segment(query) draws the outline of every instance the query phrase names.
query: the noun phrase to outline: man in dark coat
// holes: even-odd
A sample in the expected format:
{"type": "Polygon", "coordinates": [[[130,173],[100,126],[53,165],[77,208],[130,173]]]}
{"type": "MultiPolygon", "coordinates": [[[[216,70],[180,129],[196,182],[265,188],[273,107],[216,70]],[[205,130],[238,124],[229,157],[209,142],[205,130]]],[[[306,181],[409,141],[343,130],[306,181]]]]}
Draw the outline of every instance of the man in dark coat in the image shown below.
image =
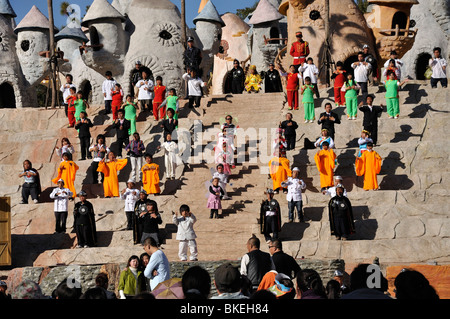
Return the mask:
{"type": "Polygon", "coordinates": [[[118,112],[118,120],[117,118],[112,126],[112,128],[116,129],[116,133],[117,153],[116,153],[120,159],[122,156],[122,149],[128,145],[129,141],[129,130],[131,125],[130,121],[124,118],[125,113],[123,109],[119,109],[118,112]]]}
{"type": "MultiPolygon", "coordinates": [[[[193,37],[188,37],[187,42],[187,47],[183,55],[183,59],[185,67],[185,70],[192,69],[194,69],[200,72],[200,66],[202,59],[202,54],[200,49],[194,46],[194,41],[193,37]]],[[[201,77],[203,75],[199,74],[197,74],[201,77]]]]}
{"type": "Polygon", "coordinates": [[[378,118],[381,114],[383,112],[383,108],[380,106],[372,106],[374,98],[372,95],[368,95],[366,99],[366,104],[364,105],[362,100],[359,106],[359,110],[364,113],[363,120],[363,129],[369,132],[374,145],[378,144],[377,143],[378,122],[378,118]]]}
{"type": "Polygon", "coordinates": [[[264,73],[264,77],[265,93],[279,92],[283,92],[283,91],[280,74],[279,71],[274,68],[274,64],[270,62],[269,66],[269,70],[265,72],[264,73]]]}
{"type": "Polygon", "coordinates": [[[74,207],[74,227],[76,232],[78,243],[77,248],[81,248],[94,247],[97,243],[97,236],[95,220],[95,215],[93,206],[90,202],[86,200],[87,196],[86,192],[82,191],[78,194],[81,202],[77,202],[74,207]]]}
{"type": "Polygon", "coordinates": [[[331,234],[335,236],[337,240],[347,240],[349,236],[355,232],[355,228],[353,215],[352,208],[350,201],[347,197],[343,195],[344,191],[344,187],[341,183],[336,186],[336,196],[330,199],[328,206],[329,212],[329,218],[331,234]]]}
{"type": "Polygon", "coordinates": [[[274,192],[271,188],[266,191],[267,196],[267,200],[263,201],[260,208],[260,230],[262,234],[264,234],[266,242],[269,242],[272,238],[269,234],[273,233],[273,240],[274,239],[278,239],[278,234],[281,229],[281,211],[280,206],[277,200],[273,199],[274,192]]]}
{"type": "Polygon", "coordinates": [[[231,83],[231,93],[234,94],[240,94],[243,92],[244,88],[245,77],[245,73],[241,66],[239,65],[239,61],[235,59],[233,63],[233,68],[229,71],[227,76],[228,76],[231,83]]]}
{"type": "Polygon", "coordinates": [[[287,151],[295,149],[296,137],[296,130],[298,127],[298,123],[292,120],[293,115],[290,112],[286,114],[286,120],[282,122],[280,122],[279,128],[281,128],[284,130],[284,134],[286,141],[287,145],[286,149],[287,151]]]}
{"type": "Polygon", "coordinates": [[[326,103],[325,106],[325,112],[321,113],[319,117],[318,124],[322,125],[321,129],[327,129],[330,137],[334,140],[335,140],[335,129],[334,125],[336,124],[340,124],[341,123],[339,117],[336,113],[332,112],[332,107],[331,103],[326,103]]]}
{"type": "Polygon", "coordinates": [[[293,279],[301,269],[299,265],[296,261],[292,256],[285,253],[282,248],[282,243],[279,239],[275,239],[269,243],[269,252],[271,253],[274,264],[278,273],[281,273],[286,275],[293,279]]]}
{"type": "Polygon", "coordinates": [[[131,83],[134,89],[130,91],[130,92],[133,98],[138,95],[139,88],[136,88],[137,81],[138,83],[142,78],[143,80],[142,73],[144,72],[146,73],[148,78],[153,81],[154,80],[152,71],[147,67],[143,65],[142,65],[141,61],[137,60],[135,64],[135,70],[134,68],[131,74],[131,83]]]}

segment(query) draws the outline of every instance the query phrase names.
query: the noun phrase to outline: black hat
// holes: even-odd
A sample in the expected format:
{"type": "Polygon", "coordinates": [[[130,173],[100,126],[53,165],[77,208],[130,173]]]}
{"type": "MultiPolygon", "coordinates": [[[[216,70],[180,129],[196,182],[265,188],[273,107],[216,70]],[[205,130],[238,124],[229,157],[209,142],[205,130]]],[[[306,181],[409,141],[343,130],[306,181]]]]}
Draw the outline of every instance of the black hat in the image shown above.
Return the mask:
{"type": "Polygon", "coordinates": [[[187,39],[187,42],[193,42],[194,40],[195,39],[191,36],[190,35],[187,39]]]}
{"type": "Polygon", "coordinates": [[[217,288],[221,291],[226,291],[230,292],[239,290],[240,284],[241,275],[237,268],[230,263],[225,263],[218,267],[215,271],[215,281],[217,288]],[[228,290],[231,289],[231,291],[228,290]]]}

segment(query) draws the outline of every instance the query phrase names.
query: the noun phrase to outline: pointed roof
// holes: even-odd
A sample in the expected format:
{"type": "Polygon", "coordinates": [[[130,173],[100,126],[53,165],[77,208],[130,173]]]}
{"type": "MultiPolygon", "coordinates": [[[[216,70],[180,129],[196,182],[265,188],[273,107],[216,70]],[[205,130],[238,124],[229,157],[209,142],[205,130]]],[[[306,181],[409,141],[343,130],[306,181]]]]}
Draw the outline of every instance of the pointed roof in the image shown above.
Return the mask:
{"type": "Polygon", "coordinates": [[[195,25],[197,21],[208,21],[220,23],[224,28],[225,24],[219,14],[216,8],[212,2],[213,1],[209,0],[204,6],[202,10],[199,15],[195,18],[194,17],[193,21],[195,25]]]}
{"type": "Polygon", "coordinates": [[[209,0],[201,0],[201,2],[199,6],[198,13],[200,13],[203,9],[206,4],[209,0]]]}
{"type": "Polygon", "coordinates": [[[55,35],[55,41],[58,41],[62,39],[70,39],[79,40],[82,42],[88,42],[89,40],[85,34],[81,29],[82,28],[75,28],[67,27],[67,26],[64,28],[59,32],[55,35]]]}
{"type": "Polygon", "coordinates": [[[248,23],[253,25],[274,21],[279,20],[283,18],[283,14],[282,16],[275,7],[267,0],[260,0],[248,23]]]}
{"type": "Polygon", "coordinates": [[[17,17],[17,16],[8,0],[0,0],[0,14],[4,15],[8,15],[13,17],[17,17]]]}
{"type": "MultiPolygon", "coordinates": [[[[49,29],[49,21],[47,17],[34,5],[31,9],[27,14],[20,22],[14,30],[15,34],[16,33],[20,31],[32,29],[49,29]]],[[[55,28],[54,26],[55,30],[57,30],[56,26],[55,28]]]]}
{"type": "Polygon", "coordinates": [[[125,22],[126,18],[106,0],[94,0],[87,12],[81,24],[83,26],[88,26],[88,22],[91,22],[95,20],[116,18],[120,19],[125,22]]]}

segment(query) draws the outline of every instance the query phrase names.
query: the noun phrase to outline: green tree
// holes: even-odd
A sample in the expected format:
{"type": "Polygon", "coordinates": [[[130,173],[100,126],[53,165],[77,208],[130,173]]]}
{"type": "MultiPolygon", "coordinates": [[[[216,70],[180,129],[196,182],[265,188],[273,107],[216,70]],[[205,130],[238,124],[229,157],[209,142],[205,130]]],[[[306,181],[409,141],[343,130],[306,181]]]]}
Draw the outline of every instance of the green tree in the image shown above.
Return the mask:
{"type": "Polygon", "coordinates": [[[255,10],[259,2],[260,1],[255,1],[254,5],[250,7],[242,8],[244,9],[237,9],[236,11],[236,15],[240,17],[243,20],[251,13],[255,10]]]}
{"type": "Polygon", "coordinates": [[[61,3],[60,8],[60,13],[62,16],[69,15],[67,11],[68,6],[69,8],[70,3],[65,1],[61,3]]]}
{"type": "Polygon", "coordinates": [[[366,13],[367,13],[367,9],[369,5],[369,4],[368,0],[356,0],[356,3],[358,7],[363,14],[366,13]]]}

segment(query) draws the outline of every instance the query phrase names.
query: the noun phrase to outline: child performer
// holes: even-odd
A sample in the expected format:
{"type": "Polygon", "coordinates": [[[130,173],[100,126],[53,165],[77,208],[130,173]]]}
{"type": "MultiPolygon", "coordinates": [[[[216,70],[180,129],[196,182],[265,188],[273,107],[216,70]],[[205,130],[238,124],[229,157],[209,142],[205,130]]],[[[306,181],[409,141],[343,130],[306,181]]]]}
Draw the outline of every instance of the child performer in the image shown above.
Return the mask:
{"type": "Polygon", "coordinates": [[[74,104],[77,99],[76,87],[75,86],[71,86],[69,90],[69,94],[66,98],[65,100],[67,105],[67,110],[68,114],[67,114],[69,122],[68,128],[71,128],[75,126],[75,121],[76,123],[75,116],[75,112],[76,112],[75,108],[75,104],[74,104]]]}
{"type": "Polygon", "coordinates": [[[314,86],[317,99],[321,97],[320,96],[317,83],[317,79],[319,72],[319,70],[313,61],[313,58],[309,57],[308,56],[306,63],[303,64],[299,69],[299,73],[301,73],[302,74],[304,78],[309,77],[310,77],[312,85],[314,86]]]}
{"type": "Polygon", "coordinates": [[[251,65],[249,68],[249,73],[246,78],[244,83],[247,93],[251,93],[252,91],[258,94],[261,88],[262,79],[260,75],[258,73],[255,65],[251,65]]]}
{"type": "Polygon", "coordinates": [[[73,145],[72,145],[67,137],[65,137],[61,139],[61,148],[55,147],[57,154],[61,159],[62,162],[63,160],[62,154],[68,152],[72,154],[75,152],[73,145]]]}
{"type": "Polygon", "coordinates": [[[398,119],[400,110],[399,109],[399,97],[398,93],[399,89],[404,83],[408,81],[407,77],[402,83],[395,79],[395,73],[391,70],[388,74],[388,80],[385,81],[384,84],[386,91],[386,95],[385,93],[387,111],[389,118],[393,118],[398,119]]]}
{"type": "Polygon", "coordinates": [[[343,87],[342,86],[342,90],[345,90],[345,98],[347,110],[347,118],[350,120],[356,120],[357,114],[357,98],[360,87],[355,81],[352,74],[350,73],[349,73],[343,87]]]}
{"type": "Polygon", "coordinates": [[[329,146],[329,142],[322,142],[322,150],[316,153],[315,157],[314,157],[317,168],[320,173],[320,183],[322,192],[329,187],[331,187],[334,185],[333,181],[334,171],[335,165],[336,155],[333,150],[329,146]]]}
{"type": "Polygon", "coordinates": [[[176,130],[178,126],[178,122],[179,121],[174,118],[175,112],[172,108],[168,108],[166,112],[168,118],[164,119],[160,125],[163,129],[164,141],[168,140],[167,139],[167,135],[169,134],[173,135],[173,131],[177,131],[176,130]]]}
{"type": "Polygon", "coordinates": [[[336,69],[333,73],[330,79],[334,79],[334,95],[336,107],[343,106],[345,105],[345,92],[341,90],[343,86],[346,79],[346,71],[345,71],[343,62],[339,61],[336,64],[336,69]]]}
{"type": "Polygon", "coordinates": [[[373,140],[369,137],[370,135],[369,131],[363,130],[361,134],[361,136],[358,140],[359,147],[359,151],[357,157],[361,157],[362,153],[366,151],[367,151],[367,145],[369,142],[373,144],[373,140]]]}
{"type": "Polygon", "coordinates": [[[197,261],[198,257],[197,244],[195,238],[197,237],[193,228],[194,225],[197,220],[194,214],[190,212],[190,209],[188,205],[181,205],[180,210],[180,217],[178,217],[178,213],[172,212],[173,223],[177,226],[177,232],[176,239],[179,240],[179,250],[178,255],[181,261],[187,261],[187,250],[189,246],[190,252],[190,261],[197,261]]]}
{"type": "Polygon", "coordinates": [[[64,182],[65,186],[70,189],[73,195],[72,200],[76,193],[74,183],[75,181],[76,173],[79,167],[76,163],[72,161],[72,155],[69,153],[63,153],[63,160],[59,165],[57,177],[52,180],[56,185],[61,178],[64,182]]]}
{"type": "Polygon", "coordinates": [[[142,177],[143,187],[145,191],[146,191],[148,195],[153,194],[160,194],[160,188],[159,184],[160,180],[159,175],[159,165],[152,162],[153,157],[149,154],[146,154],[145,157],[146,164],[142,167],[143,179],[142,177]]]}
{"type": "MultiPolygon", "coordinates": [[[[226,187],[228,183],[228,179],[229,175],[224,173],[224,166],[223,164],[219,164],[216,166],[216,170],[212,175],[213,178],[218,177],[219,179],[219,186],[223,189],[224,193],[223,199],[225,200],[227,199],[231,199],[227,194],[227,192],[226,187]]],[[[212,179],[211,182],[212,184],[212,179]]]]}
{"type": "Polygon", "coordinates": [[[178,146],[176,142],[172,140],[171,134],[167,134],[166,137],[166,141],[160,146],[157,148],[159,149],[163,148],[164,150],[165,161],[166,175],[166,179],[175,179],[175,174],[177,165],[178,147],[178,146]]]}
{"type": "Polygon", "coordinates": [[[182,79],[186,81],[187,81],[188,91],[188,96],[189,100],[188,107],[190,108],[194,107],[194,102],[196,108],[200,107],[202,95],[203,95],[202,88],[202,87],[206,87],[207,83],[202,81],[200,77],[198,77],[197,72],[197,71],[193,69],[189,69],[188,68],[187,73],[183,74],[182,79]]]}
{"type": "Polygon", "coordinates": [[[41,193],[41,186],[39,173],[36,169],[32,168],[32,163],[28,160],[23,161],[23,172],[18,177],[24,177],[24,182],[22,186],[22,197],[21,204],[28,204],[28,198],[30,195],[36,205],[39,201],[39,196],[41,193]]]}
{"type": "Polygon", "coordinates": [[[127,184],[127,188],[122,190],[121,193],[121,199],[125,200],[125,212],[127,220],[127,230],[132,230],[134,225],[133,224],[133,216],[136,202],[138,201],[140,192],[139,190],[135,188],[135,185],[134,180],[128,180],[127,184]]]}
{"type": "Polygon", "coordinates": [[[127,102],[123,105],[124,114],[124,118],[129,121],[130,121],[130,127],[128,130],[129,137],[130,136],[137,132],[136,127],[137,109],[138,111],[139,107],[137,104],[132,101],[132,99],[131,95],[127,95],[127,99],[126,97],[127,102]]]}
{"type": "Polygon", "coordinates": [[[164,100],[159,106],[159,110],[164,110],[165,117],[161,116],[161,119],[165,119],[169,118],[167,113],[168,109],[172,109],[174,113],[173,118],[178,121],[179,105],[179,98],[176,93],[176,89],[172,88],[169,91],[168,95],[164,100]]]}
{"type": "Polygon", "coordinates": [[[166,113],[166,108],[161,106],[166,97],[166,86],[163,86],[162,81],[162,77],[157,75],[156,80],[156,86],[154,86],[153,112],[154,118],[157,121],[164,118],[166,113]]]}
{"type": "Polygon", "coordinates": [[[221,202],[221,200],[224,194],[225,194],[222,188],[220,187],[219,182],[220,181],[219,177],[214,177],[212,183],[209,188],[209,195],[207,203],[207,208],[211,209],[210,216],[210,218],[219,218],[218,213],[219,209],[222,209],[221,202]]]}
{"type": "Polygon", "coordinates": [[[111,104],[113,119],[114,122],[118,117],[117,116],[117,111],[121,108],[122,104],[123,96],[123,92],[120,84],[116,83],[111,93],[112,99],[111,104]]]}
{"type": "Polygon", "coordinates": [[[82,91],[78,91],[77,94],[77,98],[74,102],[75,108],[75,119],[77,123],[80,119],[80,113],[82,112],[86,112],[86,109],[90,107],[89,106],[88,102],[84,99],[83,100],[83,95],[82,91]]]}
{"type": "Polygon", "coordinates": [[[363,152],[361,156],[356,158],[355,167],[357,177],[364,175],[364,183],[363,188],[365,191],[378,189],[377,176],[381,170],[381,162],[382,160],[380,156],[377,152],[373,150],[373,143],[369,142],[367,145],[367,151],[363,152]]]}
{"type": "Polygon", "coordinates": [[[305,123],[309,123],[307,122],[313,123],[315,119],[314,104],[314,97],[315,89],[313,85],[311,83],[311,79],[308,77],[305,78],[305,83],[301,88],[301,94],[303,95],[302,102],[304,107],[305,117],[305,123]]]}
{"type": "MultiPolygon", "coordinates": [[[[92,183],[94,184],[98,184],[98,176],[99,172],[97,171],[99,162],[110,152],[110,149],[106,146],[105,141],[105,137],[103,134],[99,134],[96,139],[96,141],[89,149],[90,152],[93,152],[93,161],[91,165],[92,175],[93,180],[92,183]]],[[[101,181],[103,184],[104,178],[104,176],[102,172],[101,174],[101,181]]]]}
{"type": "Polygon", "coordinates": [[[222,164],[224,168],[224,173],[228,175],[232,174],[231,173],[231,165],[233,161],[234,157],[234,153],[232,152],[225,139],[223,140],[219,140],[217,145],[215,148],[215,163],[218,164],[222,164]],[[219,143],[221,142],[222,144],[219,143]]]}
{"type": "Polygon", "coordinates": [[[288,109],[290,110],[295,109],[293,110],[298,110],[298,104],[299,99],[298,96],[299,84],[300,80],[302,77],[300,73],[299,73],[294,65],[291,65],[289,68],[290,73],[281,72],[282,76],[286,77],[287,82],[286,89],[287,93],[288,109]]]}
{"type": "Polygon", "coordinates": [[[93,159],[92,158],[90,151],[89,152],[90,146],[90,137],[91,139],[90,128],[94,126],[89,118],[87,118],[87,113],[83,111],[79,114],[80,118],[76,123],[75,128],[79,131],[79,135],[78,136],[80,141],[81,155],[81,159],[79,160],[85,160],[87,155],[88,160],[89,159],[93,159]]]}
{"type": "Polygon", "coordinates": [[[328,130],[326,129],[322,129],[321,132],[321,137],[314,143],[315,147],[319,147],[322,151],[323,147],[323,143],[325,142],[329,143],[328,148],[333,148],[335,147],[333,139],[329,136],[328,135],[328,130]]]}
{"type": "Polygon", "coordinates": [[[288,159],[284,156],[278,157],[280,156],[276,156],[270,160],[268,164],[269,166],[269,176],[272,180],[273,186],[273,190],[275,194],[278,194],[280,189],[282,188],[284,193],[288,192],[286,188],[281,185],[282,182],[288,179],[288,177],[292,176],[292,172],[290,168],[290,163],[288,159]]]}
{"type": "Polygon", "coordinates": [[[58,187],[54,188],[49,198],[54,199],[55,230],[55,233],[66,233],[66,224],[68,213],[68,202],[70,197],[71,199],[74,195],[69,189],[64,187],[64,179],[59,179],[57,183],[58,187]]]}
{"type": "Polygon", "coordinates": [[[74,225],[76,233],[78,243],[77,248],[86,248],[91,247],[96,245],[97,241],[97,236],[95,220],[95,215],[93,205],[87,200],[87,196],[86,192],[82,191],[78,194],[80,201],[75,204],[74,209],[74,225]]]}
{"type": "Polygon", "coordinates": [[[137,182],[141,182],[141,170],[143,163],[143,153],[145,150],[144,144],[140,138],[139,132],[138,134],[137,132],[133,134],[133,140],[129,142],[125,149],[128,153],[131,164],[130,179],[137,182]]]}
{"type": "Polygon", "coordinates": [[[104,174],[103,189],[104,187],[104,195],[106,198],[115,197],[119,197],[119,189],[118,172],[123,169],[126,165],[128,161],[127,159],[117,159],[115,153],[112,151],[110,151],[107,156],[109,157],[107,162],[104,157],[99,163],[97,171],[104,174]]]}

